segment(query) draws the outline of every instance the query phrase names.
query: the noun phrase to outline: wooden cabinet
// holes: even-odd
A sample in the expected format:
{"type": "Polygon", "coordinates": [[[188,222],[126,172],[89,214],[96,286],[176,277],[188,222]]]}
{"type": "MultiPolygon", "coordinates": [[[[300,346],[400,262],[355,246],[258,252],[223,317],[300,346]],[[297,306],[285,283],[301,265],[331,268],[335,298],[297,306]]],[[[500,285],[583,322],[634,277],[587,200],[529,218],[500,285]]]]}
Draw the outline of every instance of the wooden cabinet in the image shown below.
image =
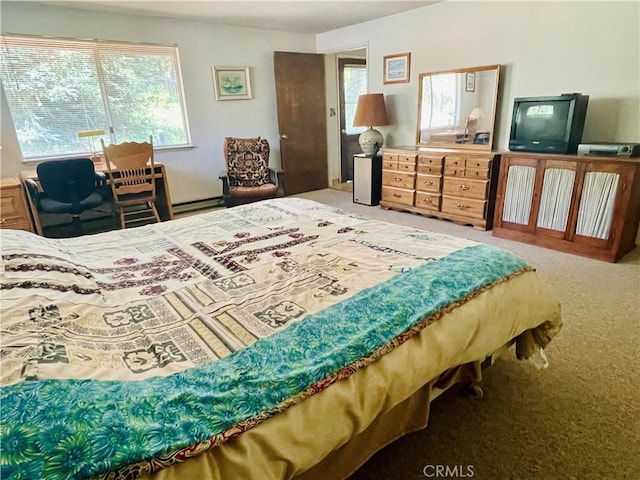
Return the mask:
{"type": "Polygon", "coordinates": [[[26,201],[26,197],[21,183],[18,178],[2,178],[0,185],[0,228],[17,229],[33,232],[33,228],[26,201]]]}
{"type": "Polygon", "coordinates": [[[516,153],[511,152],[502,154],[493,235],[612,262],[616,261],[635,247],[635,241],[640,219],[640,159],[628,158],[516,153]]]}
{"type": "Polygon", "coordinates": [[[410,147],[383,148],[382,197],[382,208],[401,210],[439,218],[448,219],[460,224],[473,226],[478,229],[486,230],[492,227],[499,158],[492,153],[486,152],[410,147]]]}

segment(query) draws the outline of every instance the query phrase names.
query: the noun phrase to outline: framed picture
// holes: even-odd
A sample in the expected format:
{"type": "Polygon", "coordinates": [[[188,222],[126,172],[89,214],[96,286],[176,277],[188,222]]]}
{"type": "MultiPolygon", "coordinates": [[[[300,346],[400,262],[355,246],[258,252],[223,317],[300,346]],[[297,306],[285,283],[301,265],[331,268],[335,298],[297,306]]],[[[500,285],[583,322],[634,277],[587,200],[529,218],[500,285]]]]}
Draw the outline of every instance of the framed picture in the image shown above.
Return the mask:
{"type": "Polygon", "coordinates": [[[384,84],[403,83],[408,83],[410,80],[410,65],[411,53],[402,53],[400,54],[390,55],[384,56],[384,84]]]}
{"type": "Polygon", "coordinates": [[[252,99],[251,93],[249,67],[213,66],[213,72],[216,100],[229,100],[252,99]]]}
{"type": "Polygon", "coordinates": [[[466,73],[465,82],[465,91],[468,92],[475,92],[475,86],[476,76],[475,72],[468,72],[466,73]]]}

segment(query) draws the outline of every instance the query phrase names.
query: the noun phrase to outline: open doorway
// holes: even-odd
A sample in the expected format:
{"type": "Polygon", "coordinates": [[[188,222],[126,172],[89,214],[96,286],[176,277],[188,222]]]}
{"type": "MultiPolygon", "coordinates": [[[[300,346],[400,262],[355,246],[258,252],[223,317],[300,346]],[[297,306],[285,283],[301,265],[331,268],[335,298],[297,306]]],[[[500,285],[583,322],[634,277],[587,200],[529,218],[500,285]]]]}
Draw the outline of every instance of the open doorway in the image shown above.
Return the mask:
{"type": "Polygon", "coordinates": [[[341,172],[340,179],[342,183],[353,181],[353,156],[362,151],[357,140],[364,127],[353,127],[353,120],[355,115],[358,98],[361,94],[367,93],[367,68],[365,51],[356,51],[360,53],[349,52],[349,56],[338,55],[338,89],[340,124],[340,158],[341,172]]]}
{"type": "Polygon", "coordinates": [[[361,152],[357,141],[360,129],[354,131],[353,122],[358,96],[368,91],[368,73],[367,68],[368,48],[366,44],[340,48],[332,52],[322,52],[325,56],[326,103],[327,109],[327,157],[329,185],[337,190],[351,191],[352,184],[347,182],[353,180],[353,155],[361,152]],[[344,72],[341,73],[339,64],[347,66],[352,65],[357,65],[357,70],[353,71],[351,67],[347,67],[347,85],[351,85],[354,75],[358,80],[355,88],[345,88],[344,72]],[[356,137],[342,140],[347,133],[356,137]]]}

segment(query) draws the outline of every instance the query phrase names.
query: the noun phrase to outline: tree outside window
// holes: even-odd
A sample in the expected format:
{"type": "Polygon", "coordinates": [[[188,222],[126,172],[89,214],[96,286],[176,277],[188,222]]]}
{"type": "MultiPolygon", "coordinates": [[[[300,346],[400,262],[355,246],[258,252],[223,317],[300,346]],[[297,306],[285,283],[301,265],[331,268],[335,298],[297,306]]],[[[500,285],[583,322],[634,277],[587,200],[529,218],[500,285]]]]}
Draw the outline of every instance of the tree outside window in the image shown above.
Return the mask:
{"type": "Polygon", "coordinates": [[[85,130],[105,130],[105,143],[118,143],[126,141],[146,141],[153,134],[155,146],[181,146],[189,143],[176,46],[140,45],[111,42],[59,40],[18,36],[2,36],[0,59],[0,73],[4,90],[24,159],[86,155],[89,147],[86,139],[78,138],[77,132],[85,130]]]}

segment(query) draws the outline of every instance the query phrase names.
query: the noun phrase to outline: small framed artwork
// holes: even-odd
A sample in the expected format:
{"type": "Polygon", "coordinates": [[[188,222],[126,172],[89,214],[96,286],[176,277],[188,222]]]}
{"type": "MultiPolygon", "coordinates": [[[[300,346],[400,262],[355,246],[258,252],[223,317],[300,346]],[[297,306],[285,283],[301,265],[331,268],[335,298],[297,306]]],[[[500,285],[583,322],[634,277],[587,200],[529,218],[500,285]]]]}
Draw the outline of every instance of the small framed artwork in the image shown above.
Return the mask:
{"type": "Polygon", "coordinates": [[[410,81],[410,67],[411,53],[403,53],[384,56],[384,84],[407,83],[410,81]]]}
{"type": "Polygon", "coordinates": [[[213,66],[213,72],[216,100],[233,100],[252,99],[250,80],[249,67],[217,66],[213,66]]]}
{"type": "Polygon", "coordinates": [[[475,72],[468,72],[466,73],[465,82],[465,91],[468,92],[475,92],[475,86],[476,76],[475,72]]]}

